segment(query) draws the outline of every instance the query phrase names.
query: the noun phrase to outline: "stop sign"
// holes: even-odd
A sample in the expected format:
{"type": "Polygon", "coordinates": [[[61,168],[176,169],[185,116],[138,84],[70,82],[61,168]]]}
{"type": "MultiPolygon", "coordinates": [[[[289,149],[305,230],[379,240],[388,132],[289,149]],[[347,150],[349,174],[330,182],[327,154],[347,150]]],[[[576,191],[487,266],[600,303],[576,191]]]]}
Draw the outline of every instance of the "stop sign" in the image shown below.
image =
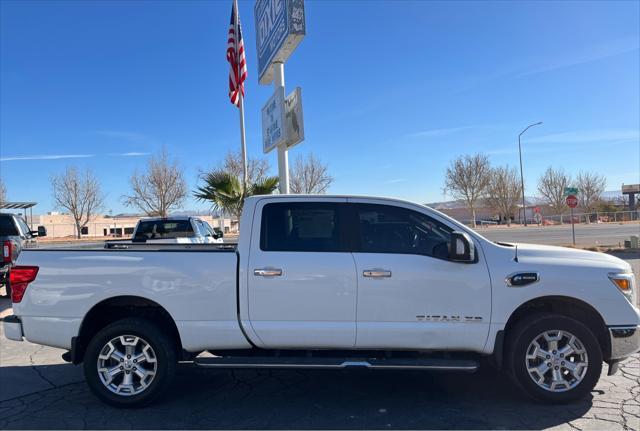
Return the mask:
{"type": "Polygon", "coordinates": [[[570,208],[574,208],[577,207],[578,203],[578,200],[576,196],[574,195],[568,195],[566,198],[566,203],[570,208]]]}

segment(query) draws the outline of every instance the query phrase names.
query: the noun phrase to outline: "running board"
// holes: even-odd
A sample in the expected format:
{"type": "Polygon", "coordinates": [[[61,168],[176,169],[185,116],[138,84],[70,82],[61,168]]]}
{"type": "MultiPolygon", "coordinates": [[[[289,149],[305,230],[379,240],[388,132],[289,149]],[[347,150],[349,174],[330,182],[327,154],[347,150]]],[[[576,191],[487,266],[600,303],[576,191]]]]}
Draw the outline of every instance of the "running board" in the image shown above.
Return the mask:
{"type": "Polygon", "coordinates": [[[329,369],[361,368],[376,369],[397,369],[408,370],[416,369],[424,370],[474,372],[480,367],[476,360],[458,359],[357,359],[310,357],[273,357],[214,357],[196,358],[194,362],[196,366],[211,368],[268,368],[329,369]]]}

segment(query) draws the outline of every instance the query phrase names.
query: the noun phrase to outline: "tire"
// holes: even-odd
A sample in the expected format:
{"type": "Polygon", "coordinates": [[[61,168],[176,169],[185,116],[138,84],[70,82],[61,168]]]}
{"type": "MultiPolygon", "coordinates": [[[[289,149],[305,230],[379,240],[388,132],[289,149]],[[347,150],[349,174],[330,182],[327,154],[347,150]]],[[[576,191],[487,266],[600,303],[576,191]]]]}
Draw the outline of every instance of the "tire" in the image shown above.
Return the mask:
{"type": "Polygon", "coordinates": [[[566,403],[587,397],[595,386],[601,374],[603,357],[600,345],[592,331],[582,323],[569,317],[547,313],[541,313],[523,318],[507,335],[506,365],[513,381],[529,396],[538,401],[546,403],[566,403]]]}
{"type": "Polygon", "coordinates": [[[98,332],[90,341],[85,352],[83,367],[86,380],[92,392],[102,401],[115,407],[139,407],[149,404],[163,394],[169,387],[175,374],[177,363],[176,347],[172,339],[159,330],[151,321],[138,318],[126,318],[110,324],[98,332]],[[107,370],[113,370],[110,377],[107,370]]]}

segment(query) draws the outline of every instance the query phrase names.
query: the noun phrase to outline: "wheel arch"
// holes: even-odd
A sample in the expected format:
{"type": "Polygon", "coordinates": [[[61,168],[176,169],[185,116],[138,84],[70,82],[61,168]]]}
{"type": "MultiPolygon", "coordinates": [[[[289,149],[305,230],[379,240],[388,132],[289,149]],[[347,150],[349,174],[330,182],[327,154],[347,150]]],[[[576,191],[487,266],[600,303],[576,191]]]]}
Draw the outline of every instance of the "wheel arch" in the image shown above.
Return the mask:
{"type": "Polygon", "coordinates": [[[573,318],[584,324],[593,332],[597,339],[601,349],[603,358],[608,359],[611,355],[611,343],[607,327],[603,318],[599,312],[590,304],[582,300],[573,297],[557,295],[551,295],[549,296],[543,296],[530,299],[518,306],[511,314],[507,321],[503,330],[498,333],[495,343],[493,357],[493,361],[498,368],[501,368],[507,349],[505,345],[506,334],[519,322],[527,317],[540,312],[545,312],[557,314],[573,318]]]}
{"type": "Polygon", "coordinates": [[[72,339],[71,360],[74,364],[82,363],[86,347],[93,336],[106,326],[118,320],[130,317],[140,317],[151,321],[166,331],[174,341],[178,353],[182,351],[182,343],[176,323],[167,310],[156,302],[148,298],[132,295],[120,295],[104,299],[92,306],[83,319],[77,336],[72,339]]]}

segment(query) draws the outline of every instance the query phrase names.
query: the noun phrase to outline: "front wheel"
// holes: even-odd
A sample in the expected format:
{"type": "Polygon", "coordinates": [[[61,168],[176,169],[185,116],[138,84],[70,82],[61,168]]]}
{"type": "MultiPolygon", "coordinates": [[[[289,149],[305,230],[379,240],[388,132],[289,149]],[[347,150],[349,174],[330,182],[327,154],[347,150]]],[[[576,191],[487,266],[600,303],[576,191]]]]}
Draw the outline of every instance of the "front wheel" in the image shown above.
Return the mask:
{"type": "Polygon", "coordinates": [[[507,336],[507,363],[512,379],[530,396],[540,401],[563,403],[583,398],[591,392],[600,377],[602,366],[602,352],[597,339],[590,329],[577,320],[561,315],[542,313],[520,321],[507,336]]]}
{"type": "Polygon", "coordinates": [[[177,362],[176,351],[171,339],[161,332],[152,322],[137,318],[127,318],[115,322],[105,327],[90,341],[85,354],[83,367],[86,380],[91,390],[98,398],[107,403],[119,407],[139,407],[150,403],[163,393],[169,386],[174,376],[177,362]]]}

